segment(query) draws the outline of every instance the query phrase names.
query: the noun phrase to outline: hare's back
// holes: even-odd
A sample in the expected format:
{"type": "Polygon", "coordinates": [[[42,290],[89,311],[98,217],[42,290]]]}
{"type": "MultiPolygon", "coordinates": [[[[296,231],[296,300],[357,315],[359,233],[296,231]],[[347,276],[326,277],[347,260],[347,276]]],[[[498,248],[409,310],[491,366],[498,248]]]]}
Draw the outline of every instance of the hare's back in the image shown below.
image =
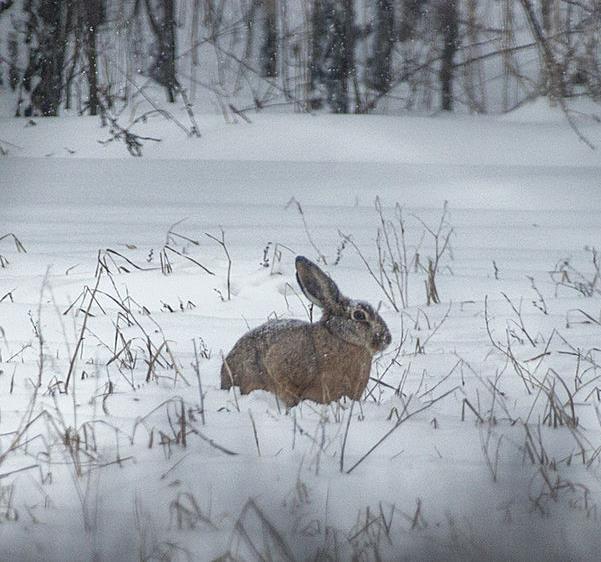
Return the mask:
{"type": "Polygon", "coordinates": [[[324,404],[344,396],[359,399],[368,381],[372,354],[365,348],[347,342],[321,322],[312,324],[295,320],[279,320],[266,323],[244,335],[235,345],[224,361],[221,372],[221,389],[228,389],[232,386],[239,386],[241,393],[246,394],[259,389],[271,391],[283,399],[290,406],[302,399],[311,399],[324,404]]]}
{"type": "Polygon", "coordinates": [[[248,332],[239,339],[224,360],[221,371],[221,389],[229,389],[232,385],[240,386],[242,392],[247,393],[257,389],[271,389],[270,380],[265,369],[264,359],[268,351],[273,345],[283,341],[293,340],[298,334],[302,332],[307,323],[299,320],[272,320],[248,332]]]}

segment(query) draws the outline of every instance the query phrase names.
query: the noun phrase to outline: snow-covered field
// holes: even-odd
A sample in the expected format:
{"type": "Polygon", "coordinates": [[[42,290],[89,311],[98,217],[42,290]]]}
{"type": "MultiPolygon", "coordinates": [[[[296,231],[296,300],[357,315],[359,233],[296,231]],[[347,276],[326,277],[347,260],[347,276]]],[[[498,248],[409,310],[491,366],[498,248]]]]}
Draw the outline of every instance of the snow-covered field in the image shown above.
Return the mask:
{"type": "MultiPolygon", "coordinates": [[[[145,141],[143,158],[132,158],[119,141],[101,145],[109,134],[92,118],[0,120],[0,238],[0,275],[0,560],[349,560],[593,560],[601,547],[599,530],[601,419],[601,256],[601,160],[576,137],[561,116],[541,103],[506,118],[251,115],[252,123],[225,124],[217,115],[197,116],[204,137],[192,140],[165,119],[151,119],[135,130],[162,142],[145,141]],[[305,401],[287,412],[272,394],[259,391],[247,396],[218,389],[221,357],[246,330],[274,317],[307,318],[308,303],[295,285],[294,258],[297,253],[318,260],[346,294],[378,305],[393,334],[393,343],[375,362],[364,400],[321,405],[305,401]],[[404,309],[388,252],[396,256],[402,208],[408,270],[404,309]],[[427,260],[435,257],[437,232],[439,261],[435,279],[441,303],[426,305],[427,260]],[[377,239],[392,286],[379,286],[361,257],[379,280],[377,239]],[[377,196],[392,248],[377,232],[382,228],[377,196]],[[228,260],[221,239],[231,258],[230,296],[228,300],[228,260]]],[[[581,117],[578,124],[591,140],[601,145],[600,125],[581,117]]]]}

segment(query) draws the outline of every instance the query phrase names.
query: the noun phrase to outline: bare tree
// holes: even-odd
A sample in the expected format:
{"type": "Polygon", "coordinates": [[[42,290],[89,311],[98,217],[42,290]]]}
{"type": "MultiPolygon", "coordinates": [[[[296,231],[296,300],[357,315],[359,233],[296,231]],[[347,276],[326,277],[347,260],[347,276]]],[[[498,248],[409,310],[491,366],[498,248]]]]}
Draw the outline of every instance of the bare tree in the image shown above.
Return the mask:
{"type": "Polygon", "coordinates": [[[14,32],[10,32],[8,36],[8,45],[9,67],[9,83],[12,90],[16,90],[21,78],[21,72],[18,66],[19,46],[18,35],[14,32]]]}
{"type": "Polygon", "coordinates": [[[441,91],[441,109],[444,111],[452,111],[454,102],[453,91],[454,69],[454,58],[459,45],[459,25],[458,0],[443,0],[438,3],[437,10],[438,20],[443,43],[442,54],[440,65],[439,76],[441,91]]]}
{"type": "Polygon", "coordinates": [[[232,111],[277,104],[293,104],[296,109],[325,108],[336,113],[367,112],[398,107],[455,111],[462,105],[475,112],[509,110],[541,94],[555,100],[584,95],[601,101],[601,11],[598,0],[355,0],[191,0],[187,3],[167,0],[0,0],[0,14],[10,12],[14,27],[0,47],[0,59],[24,106],[17,109],[17,114],[56,115],[60,108],[77,104],[78,111],[97,114],[100,102],[110,108],[118,93],[127,101],[145,89],[144,82],[133,79],[136,74],[149,76],[165,89],[167,100],[174,103],[179,94],[187,109],[191,107],[178,75],[189,86],[192,102],[199,88],[211,91],[226,116],[232,111]],[[532,65],[532,54],[538,51],[540,59],[532,65]],[[492,88],[502,89],[496,96],[492,88]],[[380,100],[395,100],[384,105],[380,100]]]}
{"type": "Polygon", "coordinates": [[[261,56],[261,68],[262,76],[272,78],[277,77],[277,29],[276,6],[275,0],[262,0],[262,6],[264,14],[263,21],[263,38],[260,56],[261,56]]]}
{"type": "Polygon", "coordinates": [[[323,100],[321,89],[324,77],[323,62],[328,46],[328,35],[327,24],[325,18],[325,4],[327,0],[313,0],[312,2],[310,34],[311,42],[309,68],[309,87],[311,100],[310,101],[313,109],[318,109],[322,106],[323,100]]]}
{"type": "Polygon", "coordinates": [[[84,32],[84,41],[87,65],[86,72],[88,87],[88,107],[90,115],[97,115],[99,106],[98,91],[97,46],[97,34],[98,26],[104,21],[105,15],[105,11],[104,0],[81,0],[81,7],[83,12],[84,32]]]}
{"type": "Polygon", "coordinates": [[[375,22],[373,54],[369,63],[372,87],[379,92],[387,92],[390,88],[392,77],[392,52],[394,45],[395,13],[394,4],[394,0],[377,0],[375,7],[375,22]]]}
{"type": "Polygon", "coordinates": [[[28,40],[30,47],[28,64],[24,78],[24,85],[26,90],[30,95],[30,105],[26,110],[26,114],[39,114],[43,116],[54,116],[58,115],[63,93],[63,82],[69,21],[72,15],[73,4],[71,0],[27,0],[24,5],[24,9],[28,17],[28,40]]]}
{"type": "MultiPolygon", "coordinates": [[[[558,62],[548,41],[544,30],[540,22],[535,13],[533,6],[529,0],[519,0],[526,14],[527,20],[540,51],[543,64],[542,65],[548,86],[548,93],[550,98],[555,101],[563,98],[565,94],[565,90],[562,73],[558,62]]],[[[548,12],[549,6],[549,2],[545,0],[542,5],[544,9],[543,14],[548,21],[549,18],[548,12]]],[[[551,25],[547,20],[546,26],[551,25]]]]}
{"type": "Polygon", "coordinates": [[[349,86],[350,81],[355,75],[355,43],[356,35],[354,5],[354,0],[314,0],[312,19],[312,56],[310,73],[313,95],[313,107],[321,105],[324,93],[331,110],[335,113],[349,113],[350,109],[349,86]]]}
{"type": "Polygon", "coordinates": [[[399,41],[403,42],[415,37],[417,25],[420,19],[422,18],[424,11],[428,9],[428,4],[429,0],[401,0],[401,7],[398,25],[397,37],[399,41]]]}
{"type": "Polygon", "coordinates": [[[177,38],[176,33],[175,16],[176,0],[145,0],[146,9],[150,26],[156,41],[153,64],[150,71],[153,78],[166,89],[167,98],[170,103],[175,102],[176,93],[178,89],[176,66],[177,38]]]}

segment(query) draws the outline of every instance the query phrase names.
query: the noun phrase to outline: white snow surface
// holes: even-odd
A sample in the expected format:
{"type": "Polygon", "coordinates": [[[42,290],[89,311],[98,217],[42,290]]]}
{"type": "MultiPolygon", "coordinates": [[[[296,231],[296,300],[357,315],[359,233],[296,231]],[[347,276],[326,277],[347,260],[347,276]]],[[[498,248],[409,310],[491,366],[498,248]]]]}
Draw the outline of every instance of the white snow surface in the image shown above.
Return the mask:
{"type": "MultiPolygon", "coordinates": [[[[197,115],[203,137],[189,139],[172,122],[156,118],[136,126],[138,134],[162,139],[144,142],[142,159],[129,156],[122,142],[98,143],[111,135],[91,117],[0,121],[0,236],[11,233],[22,243],[25,253],[10,236],[0,240],[0,560],[328,560],[591,560],[597,558],[601,542],[598,530],[601,372],[601,298],[592,248],[601,246],[601,161],[550,108],[537,105],[510,117],[470,117],[250,115],[252,123],[227,124],[214,115],[197,115]],[[364,400],[323,405],[305,401],[287,412],[272,394],[260,390],[245,396],[218,388],[221,357],[245,332],[272,317],[307,319],[307,303],[295,284],[294,256],[317,258],[346,295],[377,304],[393,335],[393,344],[375,360],[364,400]],[[409,306],[396,312],[350,242],[341,247],[342,235],[350,235],[378,277],[376,196],[394,223],[396,202],[403,208],[409,255],[419,246],[420,262],[409,270],[409,306]],[[449,213],[442,232],[453,231],[436,277],[441,303],[426,305],[424,267],[436,249],[426,227],[436,231],[446,200],[449,213]],[[231,300],[227,300],[227,257],[218,242],[222,228],[231,260],[231,300]],[[160,253],[167,240],[168,247],[172,272],[161,272],[160,253]]],[[[601,145],[601,130],[596,122],[578,118],[579,129],[593,142],[601,145]]]]}

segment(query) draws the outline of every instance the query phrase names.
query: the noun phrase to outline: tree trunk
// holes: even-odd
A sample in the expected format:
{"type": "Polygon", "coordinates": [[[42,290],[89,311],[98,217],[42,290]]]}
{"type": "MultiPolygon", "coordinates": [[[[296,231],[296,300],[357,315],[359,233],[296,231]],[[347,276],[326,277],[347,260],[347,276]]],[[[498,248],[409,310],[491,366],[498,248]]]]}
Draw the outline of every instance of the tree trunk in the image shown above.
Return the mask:
{"type": "Polygon", "coordinates": [[[35,59],[33,63],[33,76],[39,77],[39,81],[31,93],[32,111],[38,110],[42,116],[58,116],[63,90],[63,76],[67,38],[67,13],[72,1],[56,0],[38,0],[35,4],[37,9],[33,8],[37,17],[37,26],[34,31],[37,38],[37,47],[31,51],[35,59]]]}
{"type": "Polygon", "coordinates": [[[371,81],[371,86],[380,93],[386,93],[390,87],[392,73],[391,62],[391,55],[394,42],[393,36],[395,23],[394,4],[394,0],[377,0],[376,4],[375,25],[374,51],[371,63],[372,72],[371,81]]]}
{"type": "Polygon", "coordinates": [[[98,94],[97,48],[97,28],[102,22],[104,18],[104,11],[103,0],[83,0],[84,32],[84,41],[87,64],[86,74],[88,85],[88,104],[89,114],[94,116],[98,114],[99,101],[98,94]]]}
{"type": "Polygon", "coordinates": [[[401,4],[401,12],[397,35],[397,37],[400,42],[404,42],[416,36],[417,30],[416,32],[417,25],[422,16],[422,12],[428,9],[428,0],[403,0],[401,4]]]}
{"type": "Polygon", "coordinates": [[[322,92],[319,90],[324,79],[323,64],[324,58],[327,51],[327,25],[325,19],[325,0],[313,0],[311,15],[311,39],[309,69],[309,86],[312,109],[319,109],[322,104],[322,92]]]}
{"type": "Polygon", "coordinates": [[[157,50],[154,63],[151,69],[151,76],[166,89],[167,98],[170,103],[175,102],[175,97],[178,87],[176,68],[176,49],[175,8],[176,0],[160,0],[158,10],[154,10],[151,0],[145,0],[150,25],[157,42],[157,50]]]}
{"type": "Polygon", "coordinates": [[[551,103],[555,103],[565,96],[565,85],[561,67],[557,61],[545,34],[535,14],[534,8],[529,0],[520,0],[534,37],[539,47],[542,58],[543,67],[547,84],[548,96],[551,103]]]}
{"type": "Polygon", "coordinates": [[[176,0],[164,0],[165,22],[165,34],[166,38],[165,42],[167,49],[167,58],[166,56],[167,68],[165,74],[165,80],[168,93],[168,98],[171,103],[175,102],[175,96],[177,91],[176,62],[176,35],[175,12],[175,6],[176,0]]]}
{"type": "Polygon", "coordinates": [[[349,96],[349,81],[355,74],[355,41],[356,37],[354,13],[354,0],[314,0],[312,18],[311,57],[309,68],[312,107],[316,109],[321,107],[324,97],[333,113],[348,113],[350,109],[349,96]]]}
{"type": "Polygon", "coordinates": [[[444,111],[453,111],[453,91],[454,65],[454,59],[458,46],[458,0],[442,0],[438,8],[438,15],[441,32],[443,39],[443,45],[439,78],[441,89],[441,109],[444,111]]]}
{"type": "Polygon", "coordinates": [[[199,58],[198,53],[199,43],[200,19],[201,11],[200,0],[194,0],[192,8],[191,50],[190,73],[190,96],[193,103],[195,101],[196,93],[196,75],[199,64],[199,58]]]}
{"type": "Polygon", "coordinates": [[[553,30],[552,27],[552,18],[553,4],[553,0],[541,0],[540,7],[542,24],[542,28],[546,36],[550,36],[553,30]]]}
{"type": "Polygon", "coordinates": [[[261,50],[261,72],[264,77],[273,78],[277,76],[277,29],[276,6],[275,0],[263,0],[264,19],[263,42],[261,50]]]}
{"type": "Polygon", "coordinates": [[[325,15],[328,29],[331,33],[328,43],[328,48],[326,52],[324,72],[328,103],[333,113],[349,113],[349,78],[354,74],[354,7],[353,0],[330,1],[329,0],[325,15]]]}
{"type": "Polygon", "coordinates": [[[8,38],[9,69],[9,83],[12,90],[15,91],[21,80],[21,73],[18,68],[19,50],[19,43],[17,34],[14,32],[10,32],[8,38]]]}
{"type": "Polygon", "coordinates": [[[71,110],[71,95],[73,82],[79,62],[81,47],[81,35],[84,28],[81,10],[77,9],[79,7],[70,4],[67,17],[68,21],[68,29],[73,32],[73,37],[71,42],[73,45],[73,51],[70,57],[70,65],[66,66],[64,70],[63,85],[63,91],[64,109],[71,110]]]}
{"type": "Polygon", "coordinates": [[[350,109],[349,104],[349,80],[355,76],[355,41],[356,37],[355,22],[354,0],[343,0],[343,34],[341,38],[342,55],[341,76],[341,80],[344,81],[344,88],[345,102],[344,113],[348,113],[350,109]]]}

